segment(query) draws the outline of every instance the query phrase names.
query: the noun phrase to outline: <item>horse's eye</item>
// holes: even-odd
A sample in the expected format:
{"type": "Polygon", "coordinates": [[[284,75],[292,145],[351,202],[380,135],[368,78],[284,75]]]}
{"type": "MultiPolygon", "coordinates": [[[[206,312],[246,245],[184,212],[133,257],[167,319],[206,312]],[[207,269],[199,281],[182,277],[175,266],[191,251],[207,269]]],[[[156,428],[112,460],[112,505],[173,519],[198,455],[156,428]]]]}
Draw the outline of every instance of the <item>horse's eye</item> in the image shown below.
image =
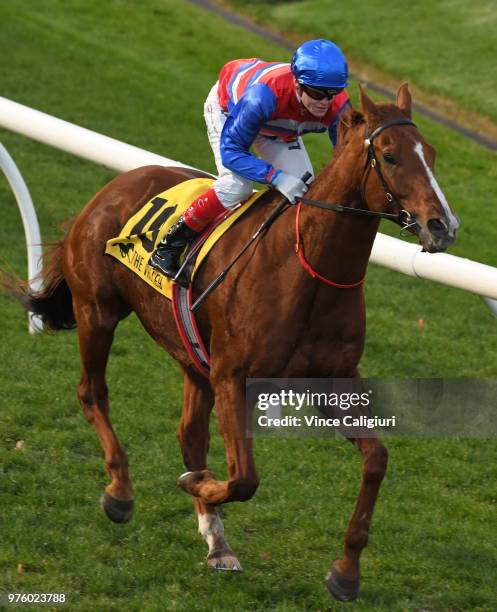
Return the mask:
{"type": "Polygon", "coordinates": [[[389,164],[394,165],[398,163],[392,153],[386,152],[383,155],[384,160],[389,164]]]}

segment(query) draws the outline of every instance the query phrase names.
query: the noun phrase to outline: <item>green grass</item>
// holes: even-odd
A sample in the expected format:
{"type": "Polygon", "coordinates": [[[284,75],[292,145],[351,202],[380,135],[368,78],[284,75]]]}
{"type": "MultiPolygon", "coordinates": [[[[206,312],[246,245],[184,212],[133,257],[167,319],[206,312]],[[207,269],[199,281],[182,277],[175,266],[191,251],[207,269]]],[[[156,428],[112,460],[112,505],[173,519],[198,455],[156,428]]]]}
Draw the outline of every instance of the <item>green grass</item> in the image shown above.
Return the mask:
{"type": "Polygon", "coordinates": [[[358,61],[387,73],[400,81],[407,80],[429,93],[438,95],[454,101],[469,110],[478,112],[497,122],[497,101],[494,76],[497,41],[495,30],[497,23],[497,4],[491,0],[437,0],[415,0],[411,2],[390,2],[353,0],[341,3],[324,0],[281,1],[261,0],[224,0],[224,2],[242,10],[255,17],[259,22],[305,38],[320,37],[330,38],[338,44],[346,54],[358,61]]]}
{"type": "MultiPolygon", "coordinates": [[[[228,537],[246,570],[241,576],[210,572],[202,563],[206,548],[197,534],[191,501],[174,484],[183,467],[174,434],[181,408],[180,370],[144,333],[134,316],[119,325],[108,374],[113,423],[129,454],[137,501],[135,518],[128,526],[111,525],[97,505],[106,481],[97,437],[82,416],[74,395],[79,373],[76,333],[29,337],[23,312],[4,295],[0,295],[2,326],[0,385],[0,541],[0,591],[65,591],[71,597],[71,610],[319,610],[343,608],[331,601],[321,583],[331,561],[340,555],[342,536],[355,501],[361,466],[355,450],[343,441],[257,439],[256,457],[263,484],[253,501],[222,508],[228,537]],[[25,440],[25,449],[15,449],[17,440],[25,440]]],[[[202,119],[202,102],[221,65],[230,58],[255,55],[284,60],[287,52],[215,19],[188,4],[163,0],[131,2],[27,0],[0,4],[0,55],[4,60],[0,79],[4,96],[125,141],[208,170],[214,169],[202,119]]],[[[396,440],[389,440],[391,466],[380,496],[369,545],[364,554],[362,595],[352,610],[494,610],[496,606],[497,552],[495,440],[396,440]]],[[[369,333],[361,371],[367,376],[496,376],[495,336],[496,321],[475,296],[371,266],[367,287],[369,333]],[[422,330],[416,324],[420,317],[427,323],[422,330]]],[[[454,253],[496,265],[493,193],[496,176],[495,156],[416,116],[424,135],[438,150],[438,179],[463,222],[454,253]]],[[[58,224],[75,213],[115,173],[0,129],[0,138],[17,162],[31,190],[45,240],[56,237],[58,224]]],[[[20,215],[5,181],[0,181],[0,261],[24,277],[26,260],[20,215]]],[[[317,168],[330,156],[326,138],[311,137],[308,148],[317,168]]],[[[221,477],[225,472],[221,440],[213,435],[211,468],[221,477]]]]}

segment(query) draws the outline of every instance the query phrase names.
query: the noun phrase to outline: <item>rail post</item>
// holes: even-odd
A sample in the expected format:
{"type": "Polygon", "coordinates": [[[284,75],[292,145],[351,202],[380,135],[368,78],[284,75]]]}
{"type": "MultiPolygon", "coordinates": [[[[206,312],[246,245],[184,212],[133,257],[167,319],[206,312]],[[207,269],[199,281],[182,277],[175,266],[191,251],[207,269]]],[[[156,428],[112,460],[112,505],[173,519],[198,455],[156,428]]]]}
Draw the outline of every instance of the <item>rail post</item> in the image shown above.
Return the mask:
{"type": "MultiPolygon", "coordinates": [[[[0,166],[8,181],[17,201],[23,224],[26,241],[28,261],[28,279],[31,287],[34,291],[41,289],[41,279],[37,278],[42,266],[42,253],[41,236],[36,212],[27,186],[20,172],[12,158],[4,146],[0,142],[0,166]]],[[[29,312],[29,332],[34,333],[43,329],[43,325],[40,317],[29,312]]]]}

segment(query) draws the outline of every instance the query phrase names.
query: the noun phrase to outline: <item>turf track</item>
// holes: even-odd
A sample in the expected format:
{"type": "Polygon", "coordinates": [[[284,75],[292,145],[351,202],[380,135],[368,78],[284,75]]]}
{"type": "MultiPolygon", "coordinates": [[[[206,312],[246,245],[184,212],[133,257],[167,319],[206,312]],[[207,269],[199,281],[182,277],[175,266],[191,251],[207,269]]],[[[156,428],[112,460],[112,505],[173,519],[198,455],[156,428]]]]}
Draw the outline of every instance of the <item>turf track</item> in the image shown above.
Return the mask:
{"type": "MultiPolygon", "coordinates": [[[[209,0],[188,0],[196,5],[210,11],[228,21],[275,43],[291,52],[295,49],[296,44],[288,38],[274,32],[267,27],[262,27],[253,21],[209,0]]],[[[427,106],[414,102],[413,107],[417,113],[459,133],[464,136],[492,150],[497,151],[497,142],[491,138],[483,135],[451,119],[427,106]]],[[[382,85],[373,81],[368,81],[350,72],[350,81],[357,81],[367,85],[368,89],[390,100],[395,100],[395,93],[382,85]]],[[[267,19],[262,19],[263,23],[274,26],[274,21],[267,19]]],[[[238,6],[237,0],[233,0],[233,5],[238,6]]],[[[325,35],[316,32],[316,36],[325,35]]],[[[247,9],[245,3],[243,8],[247,9]]]]}
{"type": "MultiPolygon", "coordinates": [[[[114,425],[129,454],[137,498],[137,513],[131,525],[111,525],[98,508],[98,498],[106,482],[99,444],[79,412],[74,393],[79,367],[75,333],[28,337],[24,314],[2,294],[0,466],[0,590],[64,591],[71,596],[71,610],[318,610],[342,608],[330,601],[321,581],[330,561],[340,554],[341,538],[355,500],[360,467],[355,451],[342,441],[304,440],[258,440],[255,453],[263,483],[254,501],[223,509],[228,537],[247,571],[241,575],[215,574],[203,566],[204,547],[197,535],[190,500],[176,488],[175,479],[183,470],[174,434],[182,402],[178,368],[149,340],[133,316],[118,328],[108,376],[114,425]]],[[[201,115],[202,100],[223,61],[239,55],[286,59],[287,51],[216,19],[192,5],[163,0],[148,0],[139,7],[133,2],[72,1],[33,0],[0,5],[2,76],[2,95],[128,142],[212,171],[201,115]]],[[[364,559],[362,597],[352,610],[493,610],[496,606],[496,443],[492,440],[393,440],[389,442],[391,461],[364,559]]],[[[422,284],[372,265],[367,286],[369,336],[362,371],[368,376],[495,376],[495,321],[476,297],[426,282],[422,284]]],[[[464,222],[454,253],[495,265],[494,191],[496,156],[417,116],[423,133],[438,150],[438,178],[464,222]]],[[[78,211],[87,199],[113,176],[112,172],[1,130],[0,138],[19,164],[33,195],[45,240],[56,236],[58,224],[78,211]]],[[[0,258],[19,274],[24,274],[25,257],[21,224],[14,200],[5,183],[1,183],[0,258]]],[[[330,155],[324,138],[311,138],[308,145],[317,168],[330,155]]],[[[217,435],[213,437],[211,468],[224,475],[222,446],[217,435]]]]}

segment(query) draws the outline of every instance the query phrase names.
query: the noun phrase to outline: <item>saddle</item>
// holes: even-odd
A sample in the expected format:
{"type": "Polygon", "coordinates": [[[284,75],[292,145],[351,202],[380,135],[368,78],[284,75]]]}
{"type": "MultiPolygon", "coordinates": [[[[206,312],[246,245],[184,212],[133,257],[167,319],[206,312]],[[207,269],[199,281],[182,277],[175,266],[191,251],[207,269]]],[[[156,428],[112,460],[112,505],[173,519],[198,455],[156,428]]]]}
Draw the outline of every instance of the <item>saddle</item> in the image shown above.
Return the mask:
{"type": "MultiPolygon", "coordinates": [[[[171,301],[173,281],[148,265],[148,261],[156,246],[194,199],[209,189],[214,179],[196,178],[181,183],[155,196],[128,220],[117,237],[108,240],[105,250],[105,254],[112,256],[171,301]]],[[[262,190],[255,193],[245,202],[234,209],[228,210],[219,217],[193,244],[185,257],[192,259],[190,273],[192,282],[198,269],[216,242],[248,209],[266,190],[262,190]],[[193,261],[192,253],[196,253],[195,261],[193,261]]]]}
{"type": "Polygon", "coordinates": [[[183,256],[184,270],[190,281],[189,289],[185,289],[147,264],[157,245],[194,199],[209,189],[214,181],[206,178],[196,178],[181,183],[155,196],[127,221],[118,236],[107,241],[104,254],[112,256],[160,293],[172,302],[173,311],[180,335],[187,351],[199,371],[205,376],[209,376],[209,357],[198,331],[194,316],[190,310],[191,302],[191,285],[198,269],[220,237],[245,213],[266,190],[257,191],[246,201],[237,207],[221,214],[197,239],[183,256]]]}

